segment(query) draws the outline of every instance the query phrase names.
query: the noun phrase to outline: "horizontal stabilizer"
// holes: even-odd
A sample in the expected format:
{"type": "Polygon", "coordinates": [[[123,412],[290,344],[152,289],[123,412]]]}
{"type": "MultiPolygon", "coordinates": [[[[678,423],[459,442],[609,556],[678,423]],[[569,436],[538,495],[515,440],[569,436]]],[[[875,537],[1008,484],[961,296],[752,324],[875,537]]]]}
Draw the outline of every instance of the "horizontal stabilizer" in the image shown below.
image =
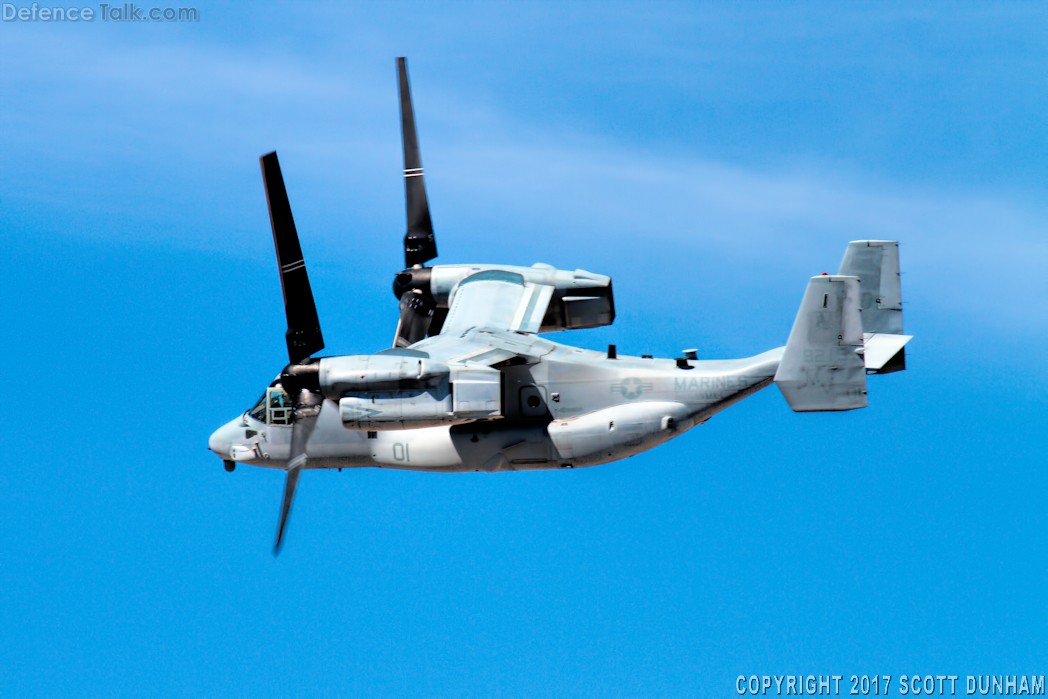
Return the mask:
{"type": "Polygon", "coordinates": [[[783,357],[774,379],[793,411],[839,411],[860,408],[867,406],[865,363],[861,354],[864,340],[860,304],[860,282],[855,276],[824,276],[811,277],[786,346],[783,357]]]}
{"type": "Polygon", "coordinates": [[[885,374],[905,369],[905,345],[913,337],[908,335],[881,333],[865,333],[864,338],[864,354],[866,374],[885,374]]]}

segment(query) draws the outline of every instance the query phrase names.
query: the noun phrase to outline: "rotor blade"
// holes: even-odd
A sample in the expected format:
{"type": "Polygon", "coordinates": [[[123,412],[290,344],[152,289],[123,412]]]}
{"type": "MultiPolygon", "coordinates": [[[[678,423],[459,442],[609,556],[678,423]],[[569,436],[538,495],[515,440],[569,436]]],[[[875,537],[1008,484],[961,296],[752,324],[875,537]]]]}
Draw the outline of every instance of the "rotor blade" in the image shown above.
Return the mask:
{"type": "Polygon", "coordinates": [[[434,316],[435,304],[431,298],[418,293],[412,289],[402,295],[399,305],[400,315],[395,337],[394,347],[406,347],[425,338],[434,316]]]}
{"type": "Polygon", "coordinates": [[[273,555],[276,556],[280,553],[287,522],[294,496],[299,476],[301,471],[301,467],[296,467],[288,470],[286,476],[285,486],[282,507],[273,551],[273,555]]]}
{"type": "Polygon", "coordinates": [[[300,418],[296,417],[292,427],[292,431],[288,467],[285,484],[283,500],[273,552],[274,556],[279,555],[300,473],[306,462],[306,446],[316,424],[319,407],[309,410],[308,415],[300,418]]]}
{"type": "Polygon", "coordinates": [[[405,258],[406,267],[422,264],[436,257],[437,252],[424,181],[422,164],[411,97],[405,57],[397,57],[402,138],[404,158],[404,169],[407,221],[407,230],[404,238],[405,258]]]}
{"type": "Polygon", "coordinates": [[[286,340],[290,363],[297,363],[324,348],[324,344],[317,312],[289,202],[276,153],[272,152],[261,157],[260,161],[270,217],[287,321],[286,340]]]}

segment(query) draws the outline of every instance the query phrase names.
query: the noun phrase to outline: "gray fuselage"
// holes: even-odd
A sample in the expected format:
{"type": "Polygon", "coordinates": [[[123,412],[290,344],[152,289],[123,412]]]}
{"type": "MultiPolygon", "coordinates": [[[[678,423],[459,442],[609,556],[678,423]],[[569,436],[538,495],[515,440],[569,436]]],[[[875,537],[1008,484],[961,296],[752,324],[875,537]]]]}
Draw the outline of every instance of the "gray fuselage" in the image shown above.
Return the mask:
{"type": "MultiPolygon", "coordinates": [[[[447,472],[545,469],[595,465],[625,458],[661,444],[771,383],[782,356],[782,347],[748,358],[728,360],[674,360],[623,356],[611,359],[604,353],[556,343],[534,335],[520,334],[521,352],[540,360],[502,368],[502,417],[453,425],[367,431],[344,427],[336,402],[326,400],[307,448],[308,468],[376,467],[447,472]]],[[[292,427],[257,419],[247,412],[214,432],[208,446],[223,458],[237,453],[236,461],[264,467],[287,468],[292,427]]]]}

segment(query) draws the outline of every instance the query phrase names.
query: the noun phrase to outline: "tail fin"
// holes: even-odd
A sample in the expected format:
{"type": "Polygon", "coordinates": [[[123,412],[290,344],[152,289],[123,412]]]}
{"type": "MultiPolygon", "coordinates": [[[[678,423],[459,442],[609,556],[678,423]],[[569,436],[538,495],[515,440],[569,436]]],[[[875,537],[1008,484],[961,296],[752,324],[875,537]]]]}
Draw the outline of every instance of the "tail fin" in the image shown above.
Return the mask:
{"type": "Polygon", "coordinates": [[[837,411],[861,408],[867,406],[866,369],[863,356],[864,344],[862,318],[860,314],[860,281],[856,276],[824,275],[811,278],[786,345],[783,358],[773,379],[794,411],[837,411]]]}
{"type": "Polygon", "coordinates": [[[874,374],[889,373],[905,369],[905,345],[912,337],[903,334],[903,317],[901,293],[898,241],[874,240],[852,241],[846,250],[838,274],[859,277],[861,295],[862,322],[865,335],[865,362],[867,373],[874,374]]]}

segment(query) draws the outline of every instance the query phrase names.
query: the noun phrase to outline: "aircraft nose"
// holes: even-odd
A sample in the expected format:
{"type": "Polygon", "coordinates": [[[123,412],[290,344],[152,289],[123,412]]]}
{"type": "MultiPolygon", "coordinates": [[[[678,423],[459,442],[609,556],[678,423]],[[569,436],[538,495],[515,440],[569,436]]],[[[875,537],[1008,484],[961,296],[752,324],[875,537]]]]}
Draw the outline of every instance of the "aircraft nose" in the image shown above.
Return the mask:
{"type": "Polygon", "coordinates": [[[220,456],[223,456],[222,440],[220,434],[222,430],[220,429],[214,432],[210,437],[208,443],[208,449],[220,456]]]}
{"type": "Polygon", "coordinates": [[[210,437],[208,443],[208,448],[214,453],[219,454],[221,450],[221,445],[219,437],[219,431],[215,431],[210,437]]]}
{"type": "Polygon", "coordinates": [[[223,425],[210,436],[208,443],[208,449],[224,459],[228,458],[231,445],[231,441],[229,433],[229,425],[223,425]]]}

